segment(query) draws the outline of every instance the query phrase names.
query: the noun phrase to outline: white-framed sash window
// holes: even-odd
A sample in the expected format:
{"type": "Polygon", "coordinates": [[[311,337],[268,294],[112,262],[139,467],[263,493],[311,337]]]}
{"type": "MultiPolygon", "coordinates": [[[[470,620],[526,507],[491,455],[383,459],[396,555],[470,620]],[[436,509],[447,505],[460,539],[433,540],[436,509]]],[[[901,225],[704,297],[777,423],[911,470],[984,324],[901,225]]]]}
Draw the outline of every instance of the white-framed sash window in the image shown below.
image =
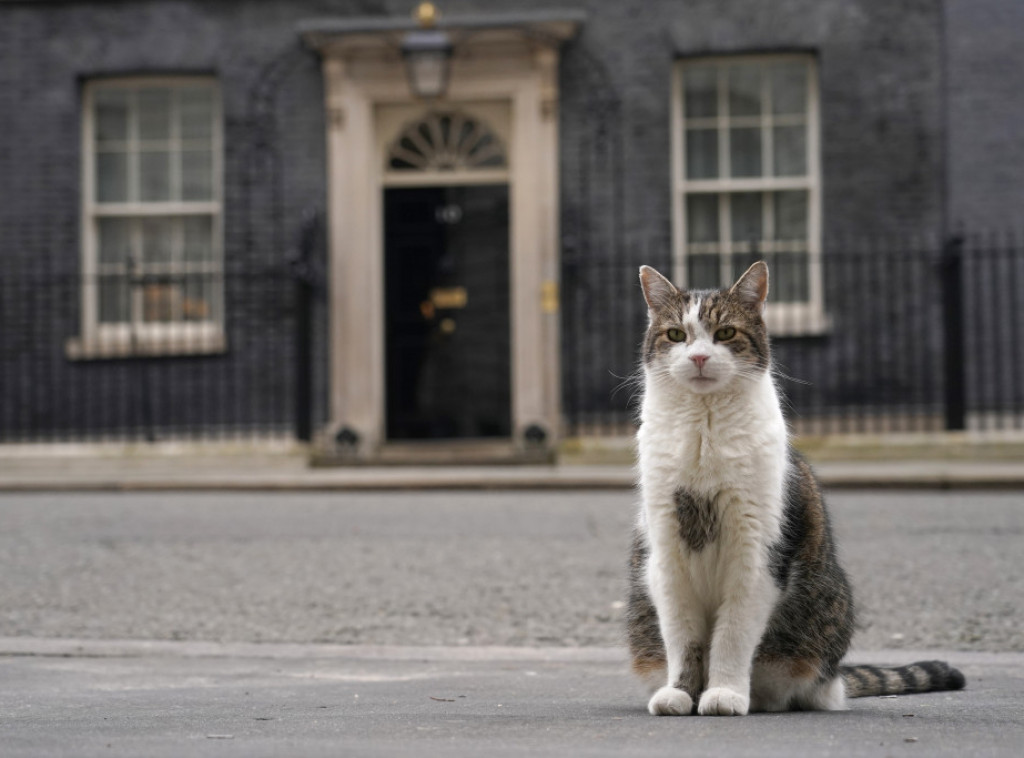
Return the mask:
{"type": "Polygon", "coordinates": [[[814,333],[824,329],[821,270],[821,200],[818,83],[815,58],[804,54],[708,57],[677,61],[673,79],[673,183],[674,277],[686,287],[698,289],[728,286],[754,261],[766,260],[770,266],[769,329],[776,334],[814,333]]]}
{"type": "Polygon", "coordinates": [[[149,77],[97,80],[86,83],[83,93],[82,335],[68,344],[69,355],[80,358],[220,352],[224,347],[222,221],[222,138],[220,94],[216,80],[209,77],[149,77]]]}

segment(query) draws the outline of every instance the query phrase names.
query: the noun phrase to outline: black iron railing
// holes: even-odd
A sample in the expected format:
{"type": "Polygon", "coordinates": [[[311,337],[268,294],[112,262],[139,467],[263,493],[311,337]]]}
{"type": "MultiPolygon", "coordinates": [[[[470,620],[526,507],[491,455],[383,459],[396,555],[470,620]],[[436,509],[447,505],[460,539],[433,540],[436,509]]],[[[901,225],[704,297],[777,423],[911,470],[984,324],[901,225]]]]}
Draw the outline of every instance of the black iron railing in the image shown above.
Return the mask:
{"type": "MultiPolygon", "coordinates": [[[[1024,430],[1024,246],[1014,237],[956,237],[943,242],[916,241],[897,244],[874,242],[828,244],[820,258],[764,253],[753,256],[767,260],[775,283],[768,310],[776,372],[793,428],[799,433],[826,434],[913,432],[969,429],[1024,430]],[[778,293],[789,291],[791,302],[779,302],[778,293]]],[[[585,255],[570,260],[563,270],[564,403],[568,436],[629,433],[633,427],[640,384],[637,349],[646,326],[646,313],[637,277],[637,264],[651,262],[667,274],[673,269],[665,254],[653,250],[648,260],[612,265],[584,263],[585,255]]]]}
{"type": "MultiPolygon", "coordinates": [[[[133,271],[120,283],[40,265],[0,268],[0,442],[278,438],[311,439],[326,421],[327,342],[322,263],[313,256],[312,218],[295,254],[279,263],[191,273],[133,271]]],[[[775,367],[794,431],[804,434],[919,432],[967,429],[1024,431],[1024,245],[1014,237],[964,237],[929,243],[827,245],[819,259],[766,253],[774,286],[769,301],[775,367]]],[[[602,264],[599,250],[565,249],[562,276],[562,370],[564,435],[579,436],[632,433],[639,390],[638,349],[647,321],[638,279],[638,265],[650,262],[668,274],[672,269],[663,240],[630,247],[631,263],[602,264]]]]}
{"type": "Polygon", "coordinates": [[[308,279],[296,277],[296,266],[283,265],[202,273],[147,273],[115,278],[34,270],[0,273],[0,442],[137,441],[286,437],[310,439],[314,415],[312,329],[314,300],[308,279]]]}

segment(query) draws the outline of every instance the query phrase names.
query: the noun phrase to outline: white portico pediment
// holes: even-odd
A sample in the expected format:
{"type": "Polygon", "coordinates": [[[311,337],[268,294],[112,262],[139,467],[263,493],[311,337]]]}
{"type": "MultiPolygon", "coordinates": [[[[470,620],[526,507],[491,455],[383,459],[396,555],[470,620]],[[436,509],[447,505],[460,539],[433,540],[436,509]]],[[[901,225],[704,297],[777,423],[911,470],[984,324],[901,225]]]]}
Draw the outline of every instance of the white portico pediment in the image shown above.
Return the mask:
{"type": "MultiPolygon", "coordinates": [[[[558,300],[558,47],[576,31],[584,16],[578,11],[532,13],[441,17],[435,27],[447,34],[453,46],[449,84],[444,96],[425,102],[411,96],[400,47],[404,36],[418,27],[414,20],[386,18],[306,20],[298,28],[305,42],[323,57],[326,120],[330,288],[329,387],[330,424],[323,445],[328,456],[340,461],[367,462],[384,459],[407,442],[390,416],[396,412],[394,365],[393,331],[386,297],[388,277],[399,275],[384,264],[389,231],[385,217],[385,193],[400,188],[460,188],[458,197],[474,197],[472,186],[487,187],[507,208],[507,258],[507,317],[508,331],[507,424],[422,424],[425,445],[470,451],[475,428],[488,437],[484,446],[524,459],[553,449],[561,423],[558,300]],[[458,426],[463,439],[453,440],[446,436],[458,426]]],[[[442,322],[439,333],[471,334],[474,309],[468,307],[442,322]]],[[[478,292],[470,290],[469,301],[478,305],[478,292]]],[[[436,317],[431,307],[424,305],[424,317],[436,317]]],[[[467,336],[467,351],[478,350],[467,336]]]]}

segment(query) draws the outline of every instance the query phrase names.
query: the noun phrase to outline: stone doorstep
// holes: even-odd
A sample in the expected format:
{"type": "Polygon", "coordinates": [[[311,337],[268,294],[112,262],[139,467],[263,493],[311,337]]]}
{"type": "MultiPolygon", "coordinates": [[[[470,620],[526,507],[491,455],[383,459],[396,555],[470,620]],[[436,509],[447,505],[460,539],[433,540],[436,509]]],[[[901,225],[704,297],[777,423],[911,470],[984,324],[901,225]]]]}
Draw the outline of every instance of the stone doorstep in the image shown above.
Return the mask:
{"type": "Polygon", "coordinates": [[[315,445],[308,460],[313,468],[383,466],[469,466],[536,465],[555,464],[557,451],[545,446],[521,446],[507,440],[446,440],[434,442],[429,441],[394,443],[385,444],[373,460],[364,460],[336,451],[327,451],[315,445]]]}

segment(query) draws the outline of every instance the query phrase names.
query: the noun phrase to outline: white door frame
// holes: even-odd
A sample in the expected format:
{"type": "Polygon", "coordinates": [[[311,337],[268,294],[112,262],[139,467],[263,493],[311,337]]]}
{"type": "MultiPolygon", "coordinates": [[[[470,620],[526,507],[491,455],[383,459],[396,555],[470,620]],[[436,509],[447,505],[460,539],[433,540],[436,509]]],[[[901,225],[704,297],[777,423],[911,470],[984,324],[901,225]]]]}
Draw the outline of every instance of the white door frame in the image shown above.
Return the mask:
{"type": "MultiPolygon", "coordinates": [[[[318,40],[323,59],[327,124],[330,317],[329,423],[323,444],[333,452],[360,460],[374,460],[385,443],[385,383],[383,233],[382,202],[385,158],[379,146],[386,143],[377,132],[377,107],[414,102],[409,92],[401,59],[387,39],[373,34],[318,40]]],[[[449,91],[439,107],[495,101],[509,104],[509,139],[511,348],[513,444],[526,447],[525,432],[533,426],[544,430],[546,446],[556,443],[561,421],[558,298],[559,238],[557,38],[535,38],[507,29],[477,32],[455,50],[449,91]]]]}

